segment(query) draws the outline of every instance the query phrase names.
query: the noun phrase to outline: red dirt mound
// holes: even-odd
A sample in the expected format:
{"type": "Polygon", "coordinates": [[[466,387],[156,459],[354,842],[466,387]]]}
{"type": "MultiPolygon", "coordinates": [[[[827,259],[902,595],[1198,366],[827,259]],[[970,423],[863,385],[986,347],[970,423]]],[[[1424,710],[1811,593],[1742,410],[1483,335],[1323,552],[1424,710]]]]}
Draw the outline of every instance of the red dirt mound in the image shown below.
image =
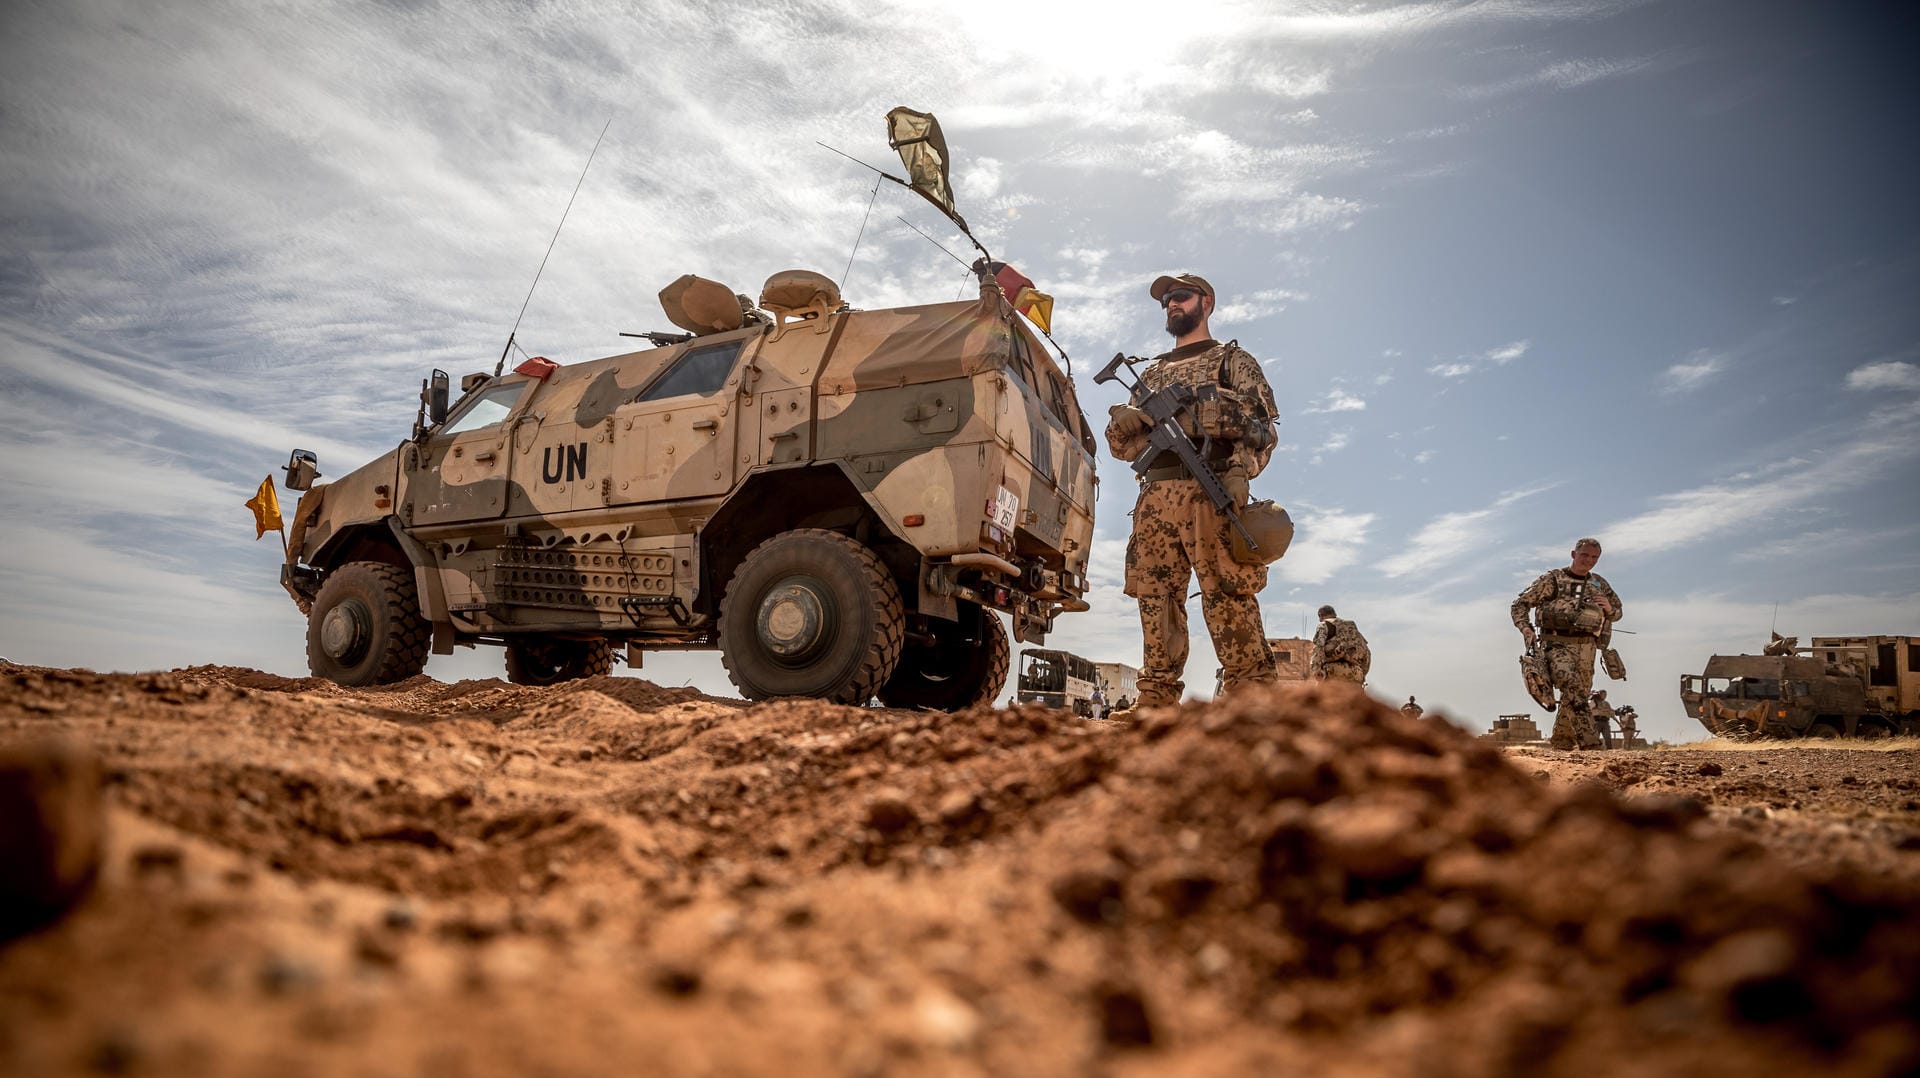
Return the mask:
{"type": "Polygon", "coordinates": [[[937,714],[787,701],[750,706],[620,677],[535,689],[484,681],[353,690],[222,667],[133,676],[0,668],[0,746],[25,750],[53,735],[90,745],[104,763],[108,837],[98,886],[63,920],[0,949],[0,1069],[19,1074],[111,1069],[138,1073],[549,1073],[632,1068],[698,1072],[1009,1073],[1163,1072],[1892,1073],[1920,1068],[1920,824],[1910,792],[1916,754],[1780,750],[1787,767],[1755,767],[1753,754],[1502,752],[1435,720],[1410,720],[1345,685],[1290,686],[1221,703],[1150,712],[1132,727],[1032,707],[937,714]]]}

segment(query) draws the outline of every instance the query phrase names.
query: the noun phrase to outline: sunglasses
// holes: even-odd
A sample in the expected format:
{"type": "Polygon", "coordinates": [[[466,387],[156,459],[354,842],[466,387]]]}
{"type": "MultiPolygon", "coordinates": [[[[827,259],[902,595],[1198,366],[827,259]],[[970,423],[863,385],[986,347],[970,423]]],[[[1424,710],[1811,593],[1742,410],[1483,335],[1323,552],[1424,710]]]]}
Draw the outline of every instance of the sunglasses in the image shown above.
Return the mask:
{"type": "Polygon", "coordinates": [[[1203,293],[1190,289],[1175,289],[1164,294],[1161,303],[1163,309],[1173,303],[1187,303],[1203,293]]]}

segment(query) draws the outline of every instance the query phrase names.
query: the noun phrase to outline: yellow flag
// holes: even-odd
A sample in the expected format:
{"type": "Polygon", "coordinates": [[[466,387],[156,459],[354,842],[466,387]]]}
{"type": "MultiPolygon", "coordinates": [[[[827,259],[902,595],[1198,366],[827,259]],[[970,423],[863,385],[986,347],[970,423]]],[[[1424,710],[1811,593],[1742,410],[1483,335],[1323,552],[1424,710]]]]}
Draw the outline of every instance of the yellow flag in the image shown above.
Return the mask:
{"type": "Polygon", "coordinates": [[[1050,321],[1053,302],[1053,297],[1029,286],[1022,289],[1014,302],[1015,306],[1041,329],[1043,333],[1050,332],[1050,321]]]}
{"type": "Polygon", "coordinates": [[[272,479],[270,474],[262,483],[253,498],[247,500],[244,504],[253,511],[257,527],[256,541],[268,531],[280,531],[283,527],[281,511],[272,479]]]}

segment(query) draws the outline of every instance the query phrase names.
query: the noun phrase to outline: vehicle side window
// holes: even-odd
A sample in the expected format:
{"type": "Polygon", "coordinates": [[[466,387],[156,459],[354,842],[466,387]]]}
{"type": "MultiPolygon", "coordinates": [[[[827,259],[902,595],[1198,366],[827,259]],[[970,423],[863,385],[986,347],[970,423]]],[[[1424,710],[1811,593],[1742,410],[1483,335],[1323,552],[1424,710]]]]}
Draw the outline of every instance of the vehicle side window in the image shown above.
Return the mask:
{"type": "Polygon", "coordinates": [[[1066,404],[1066,396],[1064,384],[1059,377],[1049,372],[1048,379],[1050,391],[1049,406],[1054,415],[1065,425],[1068,410],[1066,404]]]}
{"type": "Polygon", "coordinates": [[[1035,387],[1037,393],[1037,386],[1031,354],[1024,334],[1015,328],[1012,333],[1012,342],[1011,365],[1017,377],[1030,387],[1035,387]]]}
{"type": "Polygon", "coordinates": [[[737,340],[730,342],[691,349],[676,360],[636,401],[653,401],[682,396],[708,396],[721,389],[744,346],[745,341],[737,340]]]}
{"type": "Polygon", "coordinates": [[[455,434],[479,429],[502,422],[508,415],[526,388],[526,383],[519,382],[488,389],[479,394],[461,414],[441,430],[442,434],[455,434]]]}

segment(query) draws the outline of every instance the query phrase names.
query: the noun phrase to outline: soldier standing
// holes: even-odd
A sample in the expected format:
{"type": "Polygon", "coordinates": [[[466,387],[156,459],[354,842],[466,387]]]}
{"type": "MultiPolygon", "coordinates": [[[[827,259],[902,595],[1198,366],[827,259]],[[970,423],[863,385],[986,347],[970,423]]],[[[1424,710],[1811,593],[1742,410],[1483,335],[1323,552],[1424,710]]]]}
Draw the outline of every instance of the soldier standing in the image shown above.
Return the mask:
{"type": "Polygon", "coordinates": [[[1309,667],[1310,677],[1317,680],[1336,680],[1364,684],[1370,669],[1370,649],[1364,637],[1352,621],[1338,618],[1334,606],[1324,605],[1318,609],[1319,622],[1314,637],[1309,667]]]}
{"type": "Polygon", "coordinates": [[[1410,718],[1419,718],[1424,712],[1424,708],[1418,704],[1414,696],[1410,695],[1407,702],[1400,707],[1400,712],[1410,718]]]}
{"type": "Polygon", "coordinates": [[[1529,652],[1542,649],[1558,699],[1551,743],[1555,749],[1570,749],[1584,745],[1594,737],[1589,702],[1596,648],[1601,631],[1622,617],[1622,602],[1605,579],[1592,571],[1602,552],[1599,540],[1589,537],[1576,541],[1569,567],[1552,570],[1536,579],[1510,605],[1511,620],[1521,633],[1529,652]],[[1538,619],[1537,632],[1529,617],[1538,619]]]}
{"type": "MultiPolygon", "coordinates": [[[[1242,565],[1229,554],[1229,524],[1183,465],[1166,454],[1142,476],[1125,563],[1125,593],[1138,601],[1145,645],[1136,707],[1177,704],[1184,690],[1182,677],[1189,650],[1186,587],[1191,576],[1198,574],[1205,619],[1224,671],[1224,691],[1278,679],[1266,638],[1257,599],[1269,576],[1266,565],[1242,565]]],[[[1275,398],[1257,360],[1233,341],[1223,344],[1212,338],[1208,323],[1217,295],[1204,277],[1183,274],[1156,278],[1148,293],[1165,311],[1165,329],[1175,340],[1175,348],[1156,357],[1139,376],[1140,389],[1149,393],[1178,382],[1195,390],[1200,402],[1182,419],[1196,443],[1203,443],[1211,467],[1238,507],[1247,503],[1249,483],[1268,463],[1274,442],[1275,398]]],[[[1106,435],[1110,449],[1122,461],[1134,461],[1146,449],[1152,422],[1133,404],[1112,407],[1106,435]]]]}
{"type": "Polygon", "coordinates": [[[1637,719],[1635,711],[1632,706],[1622,704],[1618,710],[1616,717],[1621,730],[1622,748],[1630,750],[1634,748],[1637,731],[1637,719]]]}
{"type": "Polygon", "coordinates": [[[1609,749],[1614,748],[1612,725],[1615,714],[1613,707],[1607,702],[1607,691],[1603,689],[1596,689],[1591,692],[1589,708],[1600,746],[1609,749]]]}

